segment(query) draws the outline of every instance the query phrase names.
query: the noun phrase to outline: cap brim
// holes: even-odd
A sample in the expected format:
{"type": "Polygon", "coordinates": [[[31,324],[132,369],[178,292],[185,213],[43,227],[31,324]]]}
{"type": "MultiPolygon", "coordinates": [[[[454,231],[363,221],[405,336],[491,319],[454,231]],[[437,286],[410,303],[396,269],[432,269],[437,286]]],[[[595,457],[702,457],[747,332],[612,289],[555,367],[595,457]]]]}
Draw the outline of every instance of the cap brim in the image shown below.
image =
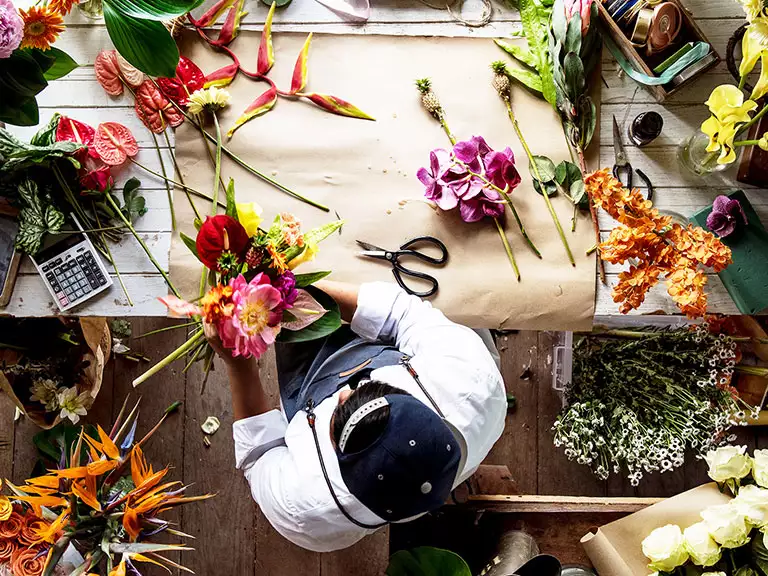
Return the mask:
{"type": "Polygon", "coordinates": [[[446,419],[442,419],[443,423],[448,427],[459,445],[461,454],[456,476],[453,483],[453,490],[457,487],[460,478],[464,472],[464,470],[466,463],[468,451],[466,441],[460,431],[446,419]]]}

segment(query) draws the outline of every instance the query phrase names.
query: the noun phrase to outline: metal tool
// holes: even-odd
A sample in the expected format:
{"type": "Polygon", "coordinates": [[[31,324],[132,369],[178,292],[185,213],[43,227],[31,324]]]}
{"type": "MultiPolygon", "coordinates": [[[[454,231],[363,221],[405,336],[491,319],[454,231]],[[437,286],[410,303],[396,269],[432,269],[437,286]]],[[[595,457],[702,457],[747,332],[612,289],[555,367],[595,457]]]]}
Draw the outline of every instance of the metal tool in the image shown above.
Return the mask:
{"type": "Polygon", "coordinates": [[[633,176],[636,172],[646,187],[645,198],[649,200],[653,199],[654,188],[646,174],[639,169],[635,170],[630,163],[623,145],[621,137],[621,131],[615,116],[613,116],[613,139],[615,162],[613,166],[613,175],[630,191],[633,187],[633,176]]]}
{"type": "Polygon", "coordinates": [[[404,257],[412,257],[437,266],[444,265],[448,258],[448,252],[444,243],[432,236],[422,236],[410,240],[401,245],[399,250],[387,250],[369,243],[358,240],[356,242],[363,250],[359,255],[371,258],[385,260],[391,263],[393,274],[398,284],[409,294],[421,297],[428,297],[434,295],[439,287],[438,281],[433,276],[407,268],[400,263],[400,259],[404,257]],[[419,279],[431,284],[431,289],[421,292],[414,290],[405,284],[403,275],[419,279]],[[441,256],[437,258],[411,248],[419,243],[433,245],[440,251],[441,256]]]}

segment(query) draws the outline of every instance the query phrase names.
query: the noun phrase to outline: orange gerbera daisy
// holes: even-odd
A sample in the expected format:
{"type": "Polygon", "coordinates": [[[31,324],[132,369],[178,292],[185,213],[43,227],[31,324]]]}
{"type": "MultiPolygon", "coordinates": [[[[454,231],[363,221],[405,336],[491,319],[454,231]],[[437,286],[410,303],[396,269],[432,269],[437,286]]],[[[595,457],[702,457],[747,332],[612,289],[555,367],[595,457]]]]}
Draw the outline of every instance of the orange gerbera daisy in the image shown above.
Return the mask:
{"type": "Polygon", "coordinates": [[[60,33],[65,29],[63,18],[60,13],[53,10],[48,6],[40,8],[33,6],[26,10],[19,11],[24,22],[24,34],[20,48],[37,48],[43,50],[48,50],[55,41],[60,33]]]}
{"type": "Polygon", "coordinates": [[[74,5],[79,3],[79,0],[50,0],[48,5],[51,10],[58,13],[62,15],[68,15],[74,5]]]}

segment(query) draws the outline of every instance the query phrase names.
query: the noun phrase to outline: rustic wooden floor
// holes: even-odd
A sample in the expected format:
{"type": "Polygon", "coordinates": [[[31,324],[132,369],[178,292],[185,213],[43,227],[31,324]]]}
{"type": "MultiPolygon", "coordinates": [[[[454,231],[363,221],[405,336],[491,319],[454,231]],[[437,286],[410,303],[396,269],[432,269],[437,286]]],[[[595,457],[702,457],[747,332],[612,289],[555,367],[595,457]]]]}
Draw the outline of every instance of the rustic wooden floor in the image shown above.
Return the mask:
{"type": "MultiPolygon", "coordinates": [[[[170,463],[173,477],[193,486],[191,493],[218,492],[218,498],[182,509],[175,519],[183,531],[196,536],[196,552],[185,552],[181,562],[203,576],[218,574],[266,576],[302,575],[315,576],[371,576],[383,574],[389,553],[390,533],[385,529],[346,551],[323,555],[307,552],[288,543],[271,528],[251,499],[247,485],[233,464],[232,416],[225,374],[219,369],[210,377],[205,394],[201,396],[201,369],[195,366],[184,376],[179,365],[165,371],[134,392],[130,381],[146,368],[121,358],[109,363],[99,398],[87,419],[105,425],[111,422],[128,394],[142,394],[140,432],[152,426],[167,406],[178,399],[185,403],[150,442],[145,451],[156,467],[170,463]],[[220,418],[223,426],[206,449],[200,425],[211,414],[220,418]]],[[[706,481],[706,475],[701,463],[691,462],[677,472],[645,479],[637,490],[619,478],[598,482],[586,468],[569,462],[552,444],[550,428],[562,402],[551,388],[552,334],[523,332],[499,336],[497,343],[502,357],[502,370],[508,390],[517,397],[517,409],[509,415],[506,431],[489,456],[486,463],[508,465],[522,493],[567,494],[598,496],[669,496],[706,481]]],[[[31,438],[38,430],[24,420],[12,425],[13,409],[7,397],[0,395],[0,475],[20,483],[30,473],[36,458],[31,438]]],[[[132,341],[130,347],[156,361],[182,343],[182,331],[172,331],[132,341]]],[[[768,447],[768,435],[755,428],[739,429],[739,441],[753,447],[768,447]]],[[[272,356],[263,360],[262,377],[277,405],[276,375],[272,356]]],[[[170,324],[169,320],[141,318],[133,320],[133,334],[138,335],[170,324]]],[[[392,542],[414,542],[412,530],[401,538],[393,537],[392,542]]],[[[441,521],[439,514],[430,521],[441,521]]]]}

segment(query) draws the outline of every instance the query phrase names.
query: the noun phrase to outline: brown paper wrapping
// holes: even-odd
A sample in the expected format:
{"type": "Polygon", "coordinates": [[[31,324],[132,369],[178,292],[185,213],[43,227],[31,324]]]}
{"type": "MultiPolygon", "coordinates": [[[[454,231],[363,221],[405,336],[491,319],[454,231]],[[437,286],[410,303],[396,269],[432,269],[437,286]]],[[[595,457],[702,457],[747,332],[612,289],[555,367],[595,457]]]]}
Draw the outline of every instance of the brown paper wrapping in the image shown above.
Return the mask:
{"type": "MultiPolygon", "coordinates": [[[[83,371],[80,382],[66,384],[70,387],[75,384],[79,393],[87,391],[91,398],[90,403],[84,407],[90,410],[101,388],[104,369],[111,352],[111,334],[106,318],[94,317],[85,317],[77,319],[88,350],[84,355],[83,359],[90,363],[83,371]]],[[[24,404],[14,390],[13,376],[9,378],[0,370],[0,390],[6,393],[16,406],[26,415],[28,419],[41,428],[47,430],[62,422],[57,413],[38,410],[24,404]]],[[[12,350],[3,350],[0,354],[0,364],[10,366],[15,364],[22,358],[21,354],[12,350]]],[[[41,405],[34,403],[37,408],[41,405]]]]}
{"type": "MultiPolygon", "coordinates": [[[[571,231],[572,204],[564,197],[552,198],[578,265],[571,267],[542,197],[533,190],[525,154],[506,115],[505,107],[491,86],[490,62],[506,57],[489,39],[314,35],[310,51],[308,91],[331,94],[349,101],[376,118],[376,122],[339,117],[306,102],[280,98],[272,112],[248,122],[227,145],[253,166],[292,189],[332,207],[329,214],[302,203],[261,182],[225,158],[223,169],[224,179],[235,178],[238,202],[255,201],[262,205],[267,223],[279,212],[290,211],[301,217],[306,229],[333,220],[335,210],[346,222],[341,233],[323,242],[317,260],[300,270],[333,270],[332,279],[354,282],[393,281],[390,265],[357,257],[356,239],[393,249],[413,237],[430,234],[442,239],[450,252],[449,264],[440,269],[418,263],[413,266],[436,276],[441,287],[433,302],[454,320],[475,327],[577,330],[590,329],[594,310],[595,258],[585,254],[595,241],[589,216],[579,215],[575,233],[571,231]],[[413,80],[429,76],[446,112],[451,129],[459,140],[482,134],[493,149],[513,148],[524,183],[511,194],[522,220],[545,259],[539,261],[525,243],[509,212],[506,227],[523,279],[518,284],[492,220],[465,225],[456,212],[441,214],[423,200],[423,187],[416,177],[417,169],[428,164],[431,149],[451,147],[439,124],[423,109],[413,80]]],[[[549,105],[517,86],[512,103],[533,153],[550,156],[556,163],[570,157],[558,117],[549,105]]],[[[187,122],[177,130],[177,157],[187,184],[208,194],[212,188],[214,170],[199,133],[187,122]]],[[[188,297],[197,294],[201,266],[176,236],[171,249],[172,282],[188,297]]],[[[269,76],[283,89],[288,89],[294,64],[306,36],[279,32],[274,37],[276,64],[269,76]]],[[[224,133],[245,108],[268,86],[239,77],[229,88],[232,104],[218,114],[224,133]]],[[[229,59],[198,40],[185,39],[183,52],[208,73],[230,63],[229,59]]],[[[260,34],[243,32],[233,45],[245,69],[255,70],[260,34]]],[[[177,190],[174,196],[180,231],[194,237],[193,214],[182,191],[177,190]]],[[[211,211],[206,201],[196,202],[203,213],[211,211]]]]}
{"type": "Polygon", "coordinates": [[[679,525],[683,530],[693,524],[701,521],[700,512],[709,507],[728,503],[731,498],[726,494],[721,493],[714,482],[685,492],[599,528],[596,532],[585,535],[581,541],[586,553],[600,576],[647,576],[650,572],[647,566],[649,560],[643,555],[641,545],[643,540],[655,529],[670,524],[679,525]]]}

